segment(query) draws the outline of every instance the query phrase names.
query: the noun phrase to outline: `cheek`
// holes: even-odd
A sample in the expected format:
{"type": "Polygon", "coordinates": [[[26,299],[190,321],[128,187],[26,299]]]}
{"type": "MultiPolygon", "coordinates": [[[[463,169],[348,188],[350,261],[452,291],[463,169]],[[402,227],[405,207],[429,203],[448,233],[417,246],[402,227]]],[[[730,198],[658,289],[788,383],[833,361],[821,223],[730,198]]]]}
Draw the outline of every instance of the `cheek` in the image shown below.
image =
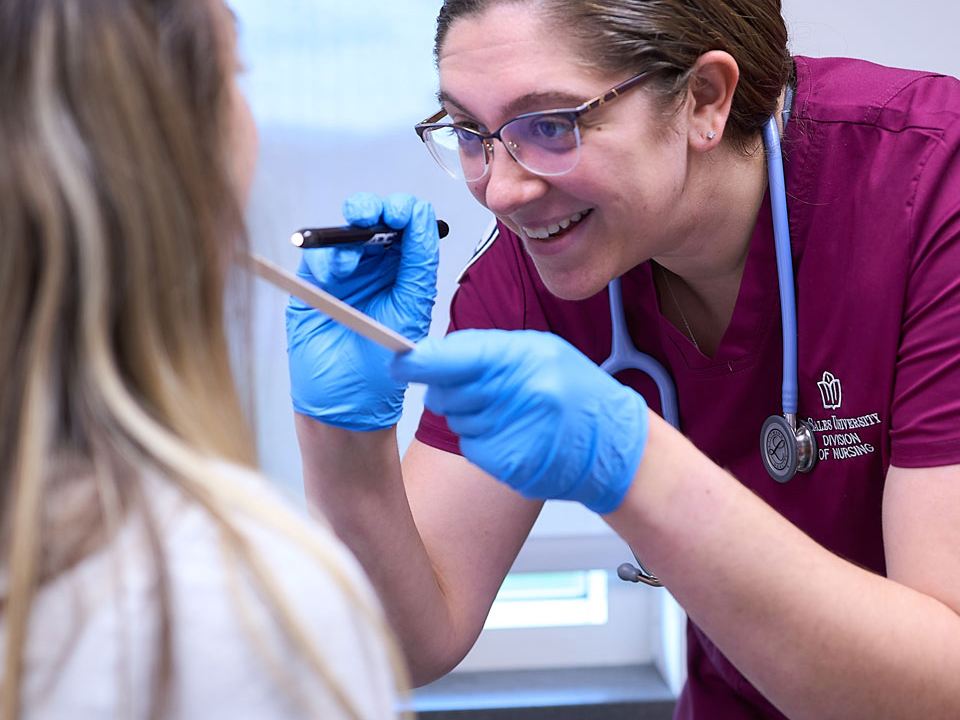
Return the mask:
{"type": "Polygon", "coordinates": [[[231,105],[232,109],[231,118],[231,152],[234,176],[238,194],[241,204],[246,205],[252,185],[259,149],[259,141],[255,122],[249,105],[245,97],[235,86],[231,92],[231,105]]]}
{"type": "Polygon", "coordinates": [[[486,193],[485,190],[488,178],[485,177],[478,181],[466,183],[468,190],[478,203],[486,207],[485,197],[486,193]]]}

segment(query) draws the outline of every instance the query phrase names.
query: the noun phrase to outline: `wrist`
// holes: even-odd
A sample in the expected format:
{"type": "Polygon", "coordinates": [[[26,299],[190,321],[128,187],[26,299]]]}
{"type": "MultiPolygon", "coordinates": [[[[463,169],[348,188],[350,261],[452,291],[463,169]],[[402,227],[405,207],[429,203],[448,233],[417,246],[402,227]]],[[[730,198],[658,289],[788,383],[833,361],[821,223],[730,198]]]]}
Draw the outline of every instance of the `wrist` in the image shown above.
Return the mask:
{"type": "Polygon", "coordinates": [[[639,527],[657,523],[663,514],[663,508],[677,503],[675,495],[677,478],[691,472],[694,453],[692,444],[674,428],[656,413],[650,413],[648,419],[648,431],[647,442],[629,487],[621,504],[612,512],[603,518],[617,531],[627,526],[639,527]]]}
{"type": "Polygon", "coordinates": [[[607,446],[598,455],[599,472],[606,476],[607,480],[603,485],[604,492],[591,502],[586,504],[588,508],[602,515],[613,512],[621,506],[636,477],[647,447],[649,432],[649,411],[644,398],[633,390],[624,387],[625,395],[612,418],[614,430],[605,437],[604,442],[607,446]]]}
{"type": "Polygon", "coordinates": [[[305,445],[307,450],[319,450],[326,454],[332,451],[347,456],[353,455],[358,450],[363,450],[387,442],[395,443],[395,425],[365,432],[359,432],[321,420],[311,415],[295,411],[294,416],[294,423],[298,441],[305,445]]]}
{"type": "MultiPolygon", "coordinates": [[[[319,423],[348,432],[366,433],[377,432],[394,427],[401,417],[406,385],[389,387],[365,388],[361,385],[367,378],[358,375],[349,382],[342,382],[339,387],[331,387],[319,398],[316,387],[308,402],[303,402],[299,399],[300,393],[292,392],[292,405],[296,414],[306,416],[319,423]]],[[[371,375],[382,377],[386,375],[386,370],[376,370],[371,375]]]]}
{"type": "Polygon", "coordinates": [[[344,505],[350,496],[363,497],[379,493],[383,483],[392,473],[399,472],[399,457],[395,427],[369,432],[355,432],[317,421],[312,417],[296,413],[293,418],[301,455],[304,486],[307,497],[312,503],[327,507],[344,505]]]}

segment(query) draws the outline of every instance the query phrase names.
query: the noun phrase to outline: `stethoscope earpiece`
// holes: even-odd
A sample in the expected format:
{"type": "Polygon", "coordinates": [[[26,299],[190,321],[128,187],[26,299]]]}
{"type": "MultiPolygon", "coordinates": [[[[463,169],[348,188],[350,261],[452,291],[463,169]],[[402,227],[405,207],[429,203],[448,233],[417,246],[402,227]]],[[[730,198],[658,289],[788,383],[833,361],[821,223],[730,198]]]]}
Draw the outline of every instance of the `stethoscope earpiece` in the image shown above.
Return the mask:
{"type": "Polygon", "coordinates": [[[649,573],[642,569],[635,566],[630,563],[623,563],[617,568],[618,577],[622,580],[637,583],[643,583],[655,587],[662,587],[663,585],[656,576],[649,573]]]}

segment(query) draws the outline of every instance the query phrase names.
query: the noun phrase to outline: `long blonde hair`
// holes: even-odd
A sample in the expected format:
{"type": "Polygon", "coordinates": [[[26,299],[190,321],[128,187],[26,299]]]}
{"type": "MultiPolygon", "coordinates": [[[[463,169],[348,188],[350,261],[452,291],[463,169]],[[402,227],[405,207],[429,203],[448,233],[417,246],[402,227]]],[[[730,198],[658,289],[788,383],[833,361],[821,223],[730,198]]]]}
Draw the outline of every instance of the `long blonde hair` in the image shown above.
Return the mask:
{"type": "MultiPolygon", "coordinates": [[[[8,574],[8,588],[0,608],[7,631],[0,704],[1,720],[18,718],[26,634],[33,598],[39,587],[109,540],[121,519],[136,511],[151,529],[161,611],[153,718],[162,716],[172,671],[167,572],[158,532],[139,482],[145,470],[157,470],[214,516],[232,555],[252,569],[274,606],[281,627],[321,674],[328,675],[321,649],[308,646],[296,620],[273,589],[268,572],[222,511],[227,504],[238,505],[307,546],[387,635],[380,612],[355,594],[329,553],[281,509],[258,506],[217,475],[213,458],[253,467],[254,446],[234,383],[224,322],[224,296],[230,270],[246,244],[226,139],[230,134],[227,96],[234,51],[215,13],[226,12],[219,0],[4,0],[0,14],[0,376],[0,565],[8,574]]],[[[333,687],[344,707],[356,714],[347,691],[333,687]]]]}

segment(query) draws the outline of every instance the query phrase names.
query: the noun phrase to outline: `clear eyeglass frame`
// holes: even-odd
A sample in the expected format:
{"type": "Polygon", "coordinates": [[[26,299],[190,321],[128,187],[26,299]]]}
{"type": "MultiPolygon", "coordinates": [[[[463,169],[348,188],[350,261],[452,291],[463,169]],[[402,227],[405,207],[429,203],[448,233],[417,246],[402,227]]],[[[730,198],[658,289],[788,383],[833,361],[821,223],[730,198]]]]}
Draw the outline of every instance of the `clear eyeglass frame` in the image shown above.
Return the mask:
{"type": "Polygon", "coordinates": [[[493,155],[493,139],[499,140],[511,157],[527,171],[540,176],[558,176],[570,172],[579,160],[581,144],[579,121],[586,113],[608,104],[630,90],[638,86],[652,75],[654,71],[644,71],[618,84],[602,94],[574,108],[554,109],[521,114],[505,122],[495,132],[484,132],[478,129],[456,123],[438,123],[448,112],[443,109],[414,126],[415,131],[442,169],[456,179],[472,182],[482,179],[489,170],[493,155]],[[570,124],[575,142],[562,157],[552,149],[540,147],[542,157],[549,157],[556,165],[549,167],[533,162],[523,155],[525,148],[510,137],[510,127],[516,127],[521,123],[528,125],[541,119],[558,121],[563,120],[570,124]],[[483,164],[480,173],[466,171],[462,159],[462,141],[454,149],[441,140],[441,133],[445,133],[448,139],[459,137],[461,133],[480,142],[483,164]]]}

